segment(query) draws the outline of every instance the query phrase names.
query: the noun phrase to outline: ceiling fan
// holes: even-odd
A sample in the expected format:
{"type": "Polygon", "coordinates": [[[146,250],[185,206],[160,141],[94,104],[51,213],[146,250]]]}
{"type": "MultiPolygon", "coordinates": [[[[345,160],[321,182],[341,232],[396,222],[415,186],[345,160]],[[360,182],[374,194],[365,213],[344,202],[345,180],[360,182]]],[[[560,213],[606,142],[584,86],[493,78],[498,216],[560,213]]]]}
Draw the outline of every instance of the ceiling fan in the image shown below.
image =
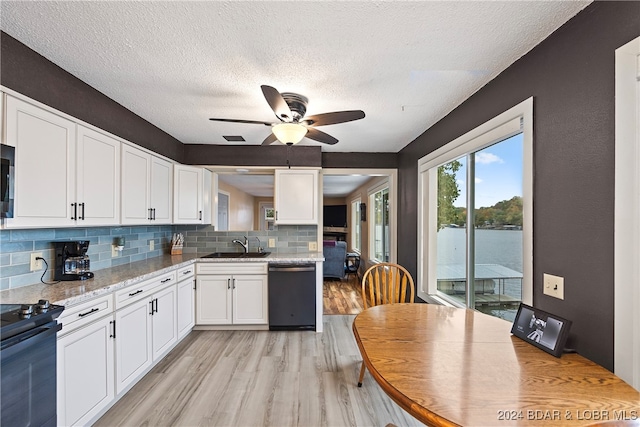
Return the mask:
{"type": "Polygon", "coordinates": [[[336,144],[339,140],[315,127],[336,124],[362,119],[366,114],[360,110],[339,111],[320,114],[305,117],[308,99],[300,94],[285,92],[281,93],[271,86],[262,85],[261,89],[269,105],[280,122],[271,122],[236,119],[209,118],[214,121],[255,124],[260,124],[272,127],[272,133],[263,140],[262,145],[269,145],[277,140],[289,146],[300,142],[304,137],[327,144],[336,144]]]}

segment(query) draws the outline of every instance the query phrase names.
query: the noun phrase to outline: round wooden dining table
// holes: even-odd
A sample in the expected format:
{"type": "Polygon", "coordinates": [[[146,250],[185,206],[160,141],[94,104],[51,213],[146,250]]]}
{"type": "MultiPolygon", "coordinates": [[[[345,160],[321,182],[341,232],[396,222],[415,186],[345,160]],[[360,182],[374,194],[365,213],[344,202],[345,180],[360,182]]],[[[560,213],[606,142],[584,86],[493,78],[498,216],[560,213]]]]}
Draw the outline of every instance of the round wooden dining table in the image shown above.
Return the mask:
{"type": "Polygon", "coordinates": [[[609,423],[622,425],[622,421],[636,422],[640,417],[640,393],[608,370],[577,354],[565,354],[557,358],[511,335],[511,323],[473,310],[426,304],[390,304],[369,308],[356,316],[352,328],[364,362],[372,377],[395,402],[420,421],[430,426],[576,426],[609,423]]]}

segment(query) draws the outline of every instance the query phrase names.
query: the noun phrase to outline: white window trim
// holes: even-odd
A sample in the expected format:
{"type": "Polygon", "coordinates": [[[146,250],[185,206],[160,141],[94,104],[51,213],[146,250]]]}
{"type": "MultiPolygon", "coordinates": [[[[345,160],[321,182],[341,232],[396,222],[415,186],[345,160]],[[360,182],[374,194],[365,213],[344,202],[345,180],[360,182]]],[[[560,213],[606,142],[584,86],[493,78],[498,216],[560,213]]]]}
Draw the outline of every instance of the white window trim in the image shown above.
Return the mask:
{"type": "Polygon", "coordinates": [[[522,299],[524,303],[531,305],[533,300],[533,138],[533,96],[440,148],[418,160],[418,256],[417,295],[423,300],[434,303],[452,305],[436,295],[436,278],[435,257],[429,257],[429,253],[436,253],[436,237],[428,233],[428,225],[434,221],[437,214],[437,206],[430,206],[425,189],[432,193],[437,190],[437,180],[429,177],[429,170],[453,160],[469,152],[479,150],[493,144],[512,131],[517,124],[518,128],[522,118],[523,148],[523,280],[522,299]],[[425,269],[425,259],[429,266],[425,269]]]}
{"type": "Polygon", "coordinates": [[[615,374],[640,391],[640,266],[637,261],[640,257],[640,39],[639,37],[616,50],[615,55],[615,199],[614,222],[614,366],[615,374]]]}
{"type": "MultiPolygon", "coordinates": [[[[354,245],[355,235],[355,218],[351,218],[351,223],[352,225],[350,231],[350,238],[351,250],[359,255],[361,254],[361,248],[354,245]]],[[[354,214],[352,210],[354,203],[361,204],[361,197],[357,197],[350,200],[349,204],[349,208],[352,214],[354,214]]],[[[360,236],[362,239],[362,221],[359,221],[360,231],[360,236]]],[[[361,246],[361,241],[360,244],[361,246]]]]}
{"type": "MultiPolygon", "coordinates": [[[[391,176],[389,178],[372,187],[368,188],[367,192],[368,202],[373,210],[373,200],[372,196],[376,193],[385,189],[389,190],[388,196],[389,210],[389,234],[390,238],[389,247],[390,253],[388,262],[392,263],[396,263],[397,238],[396,205],[391,186],[391,176]]],[[[373,214],[367,216],[368,224],[368,241],[369,261],[372,263],[379,263],[384,261],[374,258],[375,247],[374,249],[375,241],[374,237],[375,233],[375,225],[373,219],[373,214]]]]}

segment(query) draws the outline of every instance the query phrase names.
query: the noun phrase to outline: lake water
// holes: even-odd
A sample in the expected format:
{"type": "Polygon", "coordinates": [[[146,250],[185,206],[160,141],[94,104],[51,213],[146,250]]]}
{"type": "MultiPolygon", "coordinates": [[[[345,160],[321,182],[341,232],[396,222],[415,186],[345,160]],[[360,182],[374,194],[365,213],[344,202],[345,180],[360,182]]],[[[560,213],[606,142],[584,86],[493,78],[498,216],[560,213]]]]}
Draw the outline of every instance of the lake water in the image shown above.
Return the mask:
{"type": "MultiPolygon", "coordinates": [[[[477,264],[497,264],[522,274],[522,230],[499,230],[475,229],[476,248],[475,255],[477,264]]],[[[438,231],[438,247],[437,262],[439,266],[453,266],[464,271],[465,257],[466,228],[445,228],[438,231]]],[[[497,279],[494,292],[521,299],[522,291],[521,287],[522,281],[518,279],[507,279],[504,283],[504,288],[497,289],[497,279]]],[[[491,310],[487,311],[481,310],[503,318],[512,319],[515,310],[491,310]]]]}

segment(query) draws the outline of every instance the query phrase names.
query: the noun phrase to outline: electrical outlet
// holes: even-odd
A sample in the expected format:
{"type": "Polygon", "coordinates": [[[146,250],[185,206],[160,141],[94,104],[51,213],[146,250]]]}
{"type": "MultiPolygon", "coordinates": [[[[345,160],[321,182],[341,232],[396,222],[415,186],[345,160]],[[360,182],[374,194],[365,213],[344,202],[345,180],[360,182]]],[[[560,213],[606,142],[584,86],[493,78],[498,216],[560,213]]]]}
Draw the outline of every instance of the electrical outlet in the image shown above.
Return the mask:
{"type": "Polygon", "coordinates": [[[308,245],[309,251],[318,251],[317,242],[313,241],[314,242],[308,242],[308,245]]]}
{"type": "Polygon", "coordinates": [[[544,294],[563,300],[564,300],[564,278],[562,277],[544,273],[543,276],[544,288],[543,290],[544,294]]]}
{"type": "Polygon", "coordinates": [[[155,249],[155,241],[153,240],[149,240],[149,249],[150,251],[154,251],[155,249]]]}
{"type": "Polygon", "coordinates": [[[35,253],[31,253],[30,262],[30,271],[35,271],[40,270],[44,267],[43,266],[42,260],[36,260],[36,258],[41,257],[42,257],[42,252],[33,252],[35,253]]]}
{"type": "Polygon", "coordinates": [[[112,244],[111,246],[112,250],[111,254],[112,258],[114,257],[118,257],[119,253],[119,252],[116,245],[112,244]]]}
{"type": "Polygon", "coordinates": [[[272,248],[276,246],[276,242],[275,238],[269,238],[268,241],[268,247],[272,248]]]}

